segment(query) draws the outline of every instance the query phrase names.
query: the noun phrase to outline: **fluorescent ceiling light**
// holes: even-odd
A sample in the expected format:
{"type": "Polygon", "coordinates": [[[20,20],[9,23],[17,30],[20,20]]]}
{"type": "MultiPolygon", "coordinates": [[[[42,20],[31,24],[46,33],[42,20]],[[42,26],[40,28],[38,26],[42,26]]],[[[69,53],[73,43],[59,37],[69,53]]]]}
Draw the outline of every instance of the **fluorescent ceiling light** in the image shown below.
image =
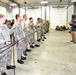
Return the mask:
{"type": "Polygon", "coordinates": [[[76,0],[71,0],[71,2],[76,2],[76,0]]]}
{"type": "Polygon", "coordinates": [[[47,4],[49,2],[47,1],[42,0],[41,3],[42,4],[47,4]]]}
{"type": "Polygon", "coordinates": [[[10,6],[17,6],[15,5],[17,4],[14,3],[10,4],[10,6]]]}

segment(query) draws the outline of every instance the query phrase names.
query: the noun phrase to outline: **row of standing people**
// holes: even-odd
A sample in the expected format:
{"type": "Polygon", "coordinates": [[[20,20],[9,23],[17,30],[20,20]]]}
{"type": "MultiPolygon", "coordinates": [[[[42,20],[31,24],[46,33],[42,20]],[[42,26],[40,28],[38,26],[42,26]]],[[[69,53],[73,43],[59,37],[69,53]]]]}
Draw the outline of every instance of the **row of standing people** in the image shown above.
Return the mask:
{"type": "Polygon", "coordinates": [[[23,19],[21,22],[21,16],[18,14],[15,15],[16,21],[15,23],[10,29],[4,24],[6,19],[4,15],[0,14],[0,67],[1,75],[7,75],[7,73],[5,71],[6,67],[8,69],[13,69],[17,67],[15,65],[11,65],[11,58],[12,52],[11,48],[10,48],[5,51],[4,52],[5,48],[4,46],[6,46],[7,49],[10,45],[11,43],[10,35],[13,33],[14,33],[15,41],[19,42],[17,44],[17,62],[21,64],[25,63],[24,62],[23,60],[26,60],[26,57],[24,57],[28,54],[25,52],[30,52],[31,50],[32,49],[28,49],[28,45],[30,42],[30,46],[31,48],[38,47],[41,45],[37,44],[37,41],[40,42],[41,38],[43,42],[45,38],[46,39],[44,32],[45,30],[45,33],[48,32],[48,28],[47,30],[48,26],[46,29],[46,20],[44,23],[43,20],[40,18],[37,19],[37,22],[34,26],[33,19],[32,17],[29,18],[29,22],[27,26],[26,23],[26,21],[28,17],[27,16],[26,14],[23,15],[23,19]],[[37,40],[36,42],[35,35],[35,31],[37,34],[37,40]]]}

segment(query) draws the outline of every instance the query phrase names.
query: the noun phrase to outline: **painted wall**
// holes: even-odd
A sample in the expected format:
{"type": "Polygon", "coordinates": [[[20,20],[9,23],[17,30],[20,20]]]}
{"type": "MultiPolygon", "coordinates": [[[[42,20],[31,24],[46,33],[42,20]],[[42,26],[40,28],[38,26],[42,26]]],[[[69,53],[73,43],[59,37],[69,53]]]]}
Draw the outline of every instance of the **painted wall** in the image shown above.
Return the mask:
{"type": "Polygon", "coordinates": [[[72,15],[74,14],[74,6],[72,5],[73,6],[69,6],[68,11],[68,22],[71,22],[72,15]]]}
{"type": "Polygon", "coordinates": [[[41,19],[41,9],[28,9],[27,8],[26,13],[28,17],[29,20],[29,17],[33,17],[34,21],[35,24],[37,22],[37,18],[40,17],[41,19]]]}
{"type": "Polygon", "coordinates": [[[67,9],[65,8],[51,8],[50,12],[50,16],[51,28],[55,29],[57,25],[58,26],[61,26],[66,25],[66,21],[67,9]]]}
{"type": "Polygon", "coordinates": [[[41,15],[42,19],[45,19],[45,11],[46,7],[42,7],[42,13],[41,11],[42,17],[41,15]]]}
{"type": "MultiPolygon", "coordinates": [[[[13,17],[15,20],[15,15],[18,14],[19,14],[19,8],[17,7],[15,8],[13,8],[13,17]]],[[[25,10],[22,8],[20,8],[20,14],[22,18],[23,14],[25,14],[25,10]]]]}
{"type": "Polygon", "coordinates": [[[15,9],[14,7],[12,11],[13,15],[13,19],[15,19],[15,15],[18,14],[19,14],[19,8],[17,6],[15,9]]]}
{"type": "MultiPolygon", "coordinates": [[[[51,28],[54,28],[54,30],[57,25],[61,26],[66,25],[66,21],[67,9],[65,8],[59,8],[61,9],[57,8],[51,8],[49,12],[49,8],[47,5],[46,10],[46,19],[49,20],[50,20],[51,26],[51,28]],[[50,16],[49,17],[49,15],[50,15],[50,16]]],[[[42,12],[41,9],[28,9],[27,8],[26,13],[29,19],[29,17],[33,17],[34,19],[34,23],[36,23],[38,17],[42,18],[41,17],[43,18],[41,19],[45,19],[45,7],[42,7],[42,12]]],[[[0,12],[1,13],[5,15],[6,15],[7,19],[11,19],[9,20],[14,19],[15,19],[15,15],[18,14],[19,14],[19,8],[18,7],[11,9],[10,7],[8,10],[4,7],[0,6],[1,11],[0,12]]],[[[74,7],[72,6],[71,5],[68,9],[68,22],[72,21],[71,20],[71,17],[74,12],[74,7]]],[[[22,8],[20,8],[20,14],[22,18],[23,14],[25,14],[25,10],[22,8]]]]}
{"type": "Polygon", "coordinates": [[[0,14],[4,14],[6,17],[6,8],[1,6],[0,7],[0,14]]]}
{"type": "Polygon", "coordinates": [[[25,13],[25,9],[21,8],[20,9],[20,14],[22,18],[25,13]]]}

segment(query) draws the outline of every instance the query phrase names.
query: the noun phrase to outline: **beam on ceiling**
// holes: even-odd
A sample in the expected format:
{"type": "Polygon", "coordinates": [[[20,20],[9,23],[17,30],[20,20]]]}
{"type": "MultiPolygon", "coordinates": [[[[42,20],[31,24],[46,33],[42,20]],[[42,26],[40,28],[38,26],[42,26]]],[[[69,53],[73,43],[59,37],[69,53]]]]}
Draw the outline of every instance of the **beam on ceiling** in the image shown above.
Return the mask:
{"type": "Polygon", "coordinates": [[[17,1],[13,0],[8,0],[10,1],[17,4],[18,6],[19,8],[20,6],[20,5],[17,1]]]}
{"type": "Polygon", "coordinates": [[[9,7],[9,5],[5,3],[4,4],[1,0],[0,2],[0,6],[7,7],[9,7]]]}

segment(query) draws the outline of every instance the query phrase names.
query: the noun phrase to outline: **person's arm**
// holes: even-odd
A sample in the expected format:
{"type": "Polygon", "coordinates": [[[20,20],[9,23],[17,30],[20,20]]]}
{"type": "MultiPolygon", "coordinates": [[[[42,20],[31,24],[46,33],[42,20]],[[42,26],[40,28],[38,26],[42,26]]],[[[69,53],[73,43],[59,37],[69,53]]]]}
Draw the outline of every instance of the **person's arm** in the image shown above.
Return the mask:
{"type": "Polygon", "coordinates": [[[5,26],[10,35],[13,33],[14,33],[14,31],[16,27],[16,25],[13,25],[11,29],[8,28],[6,24],[5,26]]]}
{"type": "Polygon", "coordinates": [[[25,31],[25,27],[23,22],[21,22],[21,25],[23,33],[24,39],[26,39],[25,31]]]}
{"type": "Polygon", "coordinates": [[[5,37],[2,32],[3,32],[0,28],[0,44],[10,45],[11,44],[10,40],[9,42],[4,39],[1,39],[2,36],[2,38],[5,37]]]}
{"type": "Polygon", "coordinates": [[[0,40],[0,44],[5,44],[6,41],[1,39],[0,40]]]}
{"type": "Polygon", "coordinates": [[[18,37],[16,37],[18,41],[21,39],[20,35],[21,37],[18,25],[16,28],[16,36],[18,37]]]}
{"type": "Polygon", "coordinates": [[[33,25],[31,23],[28,23],[28,28],[29,28],[33,25]]]}
{"type": "Polygon", "coordinates": [[[7,41],[0,39],[0,44],[4,44],[7,45],[7,46],[11,44],[11,42],[9,41],[7,41]]]}

